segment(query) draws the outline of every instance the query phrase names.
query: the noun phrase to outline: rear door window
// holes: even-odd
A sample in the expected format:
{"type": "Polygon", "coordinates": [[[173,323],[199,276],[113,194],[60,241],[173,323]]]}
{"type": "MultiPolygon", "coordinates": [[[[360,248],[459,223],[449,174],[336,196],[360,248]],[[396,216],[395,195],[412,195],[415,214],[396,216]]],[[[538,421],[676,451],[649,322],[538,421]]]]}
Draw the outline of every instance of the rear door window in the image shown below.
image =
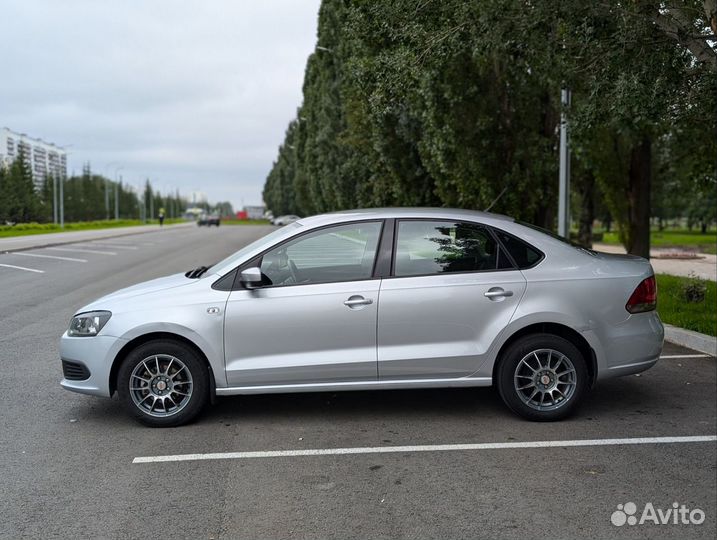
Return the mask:
{"type": "Polygon", "coordinates": [[[488,271],[512,267],[504,256],[499,256],[500,248],[490,232],[484,227],[478,224],[448,221],[407,220],[398,222],[398,227],[394,268],[394,276],[401,277],[462,272],[488,271]]]}

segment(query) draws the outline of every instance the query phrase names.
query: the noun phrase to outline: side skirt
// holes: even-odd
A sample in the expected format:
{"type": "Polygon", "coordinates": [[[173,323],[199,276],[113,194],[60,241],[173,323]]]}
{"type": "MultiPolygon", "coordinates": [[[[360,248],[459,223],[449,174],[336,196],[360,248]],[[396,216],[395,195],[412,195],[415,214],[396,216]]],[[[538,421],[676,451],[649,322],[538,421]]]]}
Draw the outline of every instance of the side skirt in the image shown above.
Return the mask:
{"type": "Polygon", "coordinates": [[[464,387],[484,387],[492,385],[492,377],[462,377],[464,378],[441,379],[423,379],[401,380],[373,381],[345,382],[306,384],[251,386],[216,388],[216,396],[251,394],[286,393],[365,390],[375,390],[437,388],[464,387]]]}

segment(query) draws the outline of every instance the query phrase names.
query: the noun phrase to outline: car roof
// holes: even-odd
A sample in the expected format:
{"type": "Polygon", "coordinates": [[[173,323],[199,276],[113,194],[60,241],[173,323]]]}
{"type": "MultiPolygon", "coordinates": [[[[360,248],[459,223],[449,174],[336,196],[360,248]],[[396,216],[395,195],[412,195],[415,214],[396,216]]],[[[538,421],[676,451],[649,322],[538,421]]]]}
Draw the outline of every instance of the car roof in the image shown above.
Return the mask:
{"type": "Polygon", "coordinates": [[[298,223],[307,226],[316,226],[354,220],[382,219],[395,218],[426,218],[439,219],[478,220],[484,222],[514,222],[513,218],[504,215],[467,209],[442,208],[438,207],[399,207],[389,208],[379,208],[347,210],[307,217],[300,219],[298,223]]]}

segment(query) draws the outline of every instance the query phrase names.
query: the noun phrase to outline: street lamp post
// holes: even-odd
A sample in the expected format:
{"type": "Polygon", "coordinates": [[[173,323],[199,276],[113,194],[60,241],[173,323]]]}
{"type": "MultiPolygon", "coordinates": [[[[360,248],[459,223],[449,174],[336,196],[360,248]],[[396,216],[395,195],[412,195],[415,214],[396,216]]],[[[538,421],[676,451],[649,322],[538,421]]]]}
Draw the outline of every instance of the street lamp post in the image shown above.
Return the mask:
{"type": "Polygon", "coordinates": [[[61,177],[59,184],[59,197],[60,201],[59,210],[59,214],[60,228],[64,229],[64,177],[61,177]]]}
{"type": "Polygon", "coordinates": [[[120,165],[115,168],[115,189],[114,212],[114,219],[117,220],[119,219],[119,188],[118,173],[124,169],[124,165],[120,165]]]}
{"type": "Polygon", "coordinates": [[[108,179],[106,178],[104,179],[105,203],[105,219],[109,221],[109,190],[108,179]]]}
{"type": "Polygon", "coordinates": [[[57,174],[52,174],[53,182],[53,223],[56,224],[58,223],[58,196],[57,192],[58,188],[58,183],[57,174]]]}
{"type": "Polygon", "coordinates": [[[560,146],[559,159],[559,196],[558,219],[558,234],[565,238],[569,238],[570,222],[570,160],[569,137],[567,114],[567,108],[569,107],[571,98],[571,91],[567,88],[563,88],[561,92],[560,146]]]}
{"type": "MultiPolygon", "coordinates": [[[[119,220],[119,183],[115,183],[115,189],[114,210],[114,218],[116,221],[119,220]]],[[[119,178],[121,184],[122,178],[122,177],[120,174],[119,178]]]]}
{"type": "MultiPolygon", "coordinates": [[[[59,216],[60,228],[64,229],[64,191],[65,173],[61,170],[59,181],[59,216]]],[[[64,150],[73,146],[72,144],[61,147],[64,150]]],[[[65,159],[72,153],[65,151],[65,159]]]]}
{"type": "Polygon", "coordinates": [[[109,220],[110,214],[109,189],[109,185],[108,183],[109,177],[107,171],[111,166],[119,164],[116,162],[111,162],[105,165],[105,175],[103,175],[104,180],[105,202],[105,208],[106,220],[109,220]]]}

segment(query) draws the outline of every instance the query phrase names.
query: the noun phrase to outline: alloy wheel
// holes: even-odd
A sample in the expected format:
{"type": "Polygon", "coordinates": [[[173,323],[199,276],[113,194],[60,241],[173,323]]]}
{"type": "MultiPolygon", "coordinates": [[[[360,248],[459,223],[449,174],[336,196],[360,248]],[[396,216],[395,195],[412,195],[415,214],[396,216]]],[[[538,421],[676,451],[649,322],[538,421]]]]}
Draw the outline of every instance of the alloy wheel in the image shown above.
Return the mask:
{"type": "Polygon", "coordinates": [[[193,381],[191,373],[185,364],[174,356],[166,354],[158,354],[147,357],[137,364],[130,375],[129,384],[130,395],[135,405],[146,414],[156,417],[167,417],[175,415],[189,403],[193,392],[193,381]]]}
{"type": "Polygon", "coordinates": [[[550,411],[560,408],[568,402],[575,392],[577,381],[577,374],[574,366],[570,359],[561,352],[551,349],[537,349],[524,356],[518,364],[514,373],[514,388],[519,398],[529,407],[538,411],[550,411]]]}

